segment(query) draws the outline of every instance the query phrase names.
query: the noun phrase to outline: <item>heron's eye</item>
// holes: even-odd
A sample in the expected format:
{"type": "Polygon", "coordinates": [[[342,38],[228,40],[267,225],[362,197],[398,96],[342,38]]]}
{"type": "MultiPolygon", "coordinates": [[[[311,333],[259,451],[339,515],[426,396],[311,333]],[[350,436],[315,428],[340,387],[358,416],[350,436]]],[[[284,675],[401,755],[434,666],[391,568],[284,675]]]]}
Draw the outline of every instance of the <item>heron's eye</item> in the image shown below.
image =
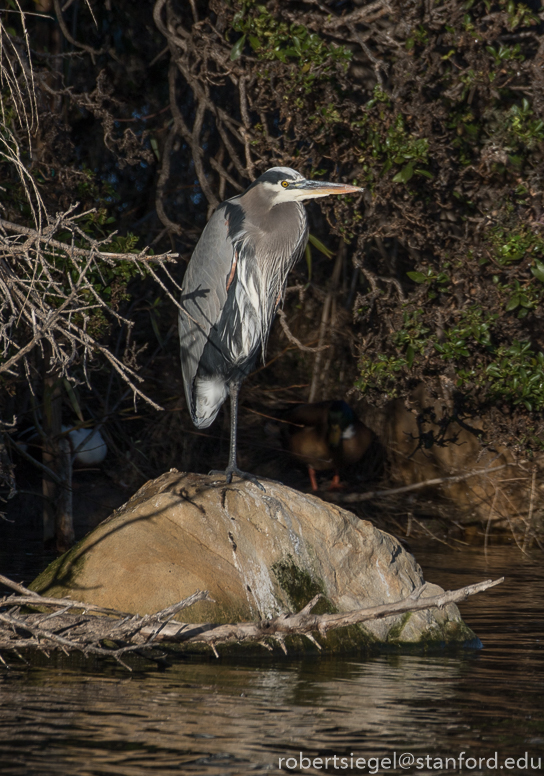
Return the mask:
{"type": "Polygon", "coordinates": [[[284,188],[288,188],[289,186],[289,182],[284,180],[284,181],[281,182],[282,187],[284,188]]]}

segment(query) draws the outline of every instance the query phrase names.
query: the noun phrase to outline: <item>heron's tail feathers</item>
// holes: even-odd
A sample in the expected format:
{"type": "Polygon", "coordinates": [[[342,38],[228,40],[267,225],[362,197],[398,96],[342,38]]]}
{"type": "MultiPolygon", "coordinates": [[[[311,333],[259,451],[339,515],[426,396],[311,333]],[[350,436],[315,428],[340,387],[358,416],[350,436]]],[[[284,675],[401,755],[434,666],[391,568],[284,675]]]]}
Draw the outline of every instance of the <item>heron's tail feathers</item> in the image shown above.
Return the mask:
{"type": "Polygon", "coordinates": [[[196,377],[194,382],[193,403],[193,422],[199,428],[207,428],[212,424],[228,394],[228,390],[227,386],[222,378],[204,378],[196,377]]]}

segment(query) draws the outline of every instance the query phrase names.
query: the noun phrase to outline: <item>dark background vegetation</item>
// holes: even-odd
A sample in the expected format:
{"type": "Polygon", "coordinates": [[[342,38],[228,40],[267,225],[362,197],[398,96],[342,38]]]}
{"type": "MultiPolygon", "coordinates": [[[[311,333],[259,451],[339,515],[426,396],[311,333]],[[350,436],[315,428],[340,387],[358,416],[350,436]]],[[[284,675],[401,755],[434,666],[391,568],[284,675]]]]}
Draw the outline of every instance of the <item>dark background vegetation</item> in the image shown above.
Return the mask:
{"type": "Polygon", "coordinates": [[[443,429],[456,419],[469,428],[478,417],[485,427],[484,444],[505,443],[529,457],[542,449],[544,396],[543,313],[544,275],[544,219],[541,184],[544,143],[544,44],[541,3],[509,0],[407,0],[345,1],[160,0],[156,3],[112,0],[4,0],[2,14],[2,125],[0,129],[0,276],[6,289],[36,282],[43,317],[60,309],[66,297],[47,294],[51,275],[65,294],[78,272],[62,252],[19,254],[38,232],[92,253],[87,278],[58,320],[81,320],[94,339],[67,348],[67,322],[48,344],[46,330],[35,331],[25,295],[0,300],[2,334],[0,372],[0,417],[8,444],[1,466],[6,487],[14,474],[9,438],[40,421],[48,375],[62,382],[62,421],[100,423],[109,445],[108,473],[129,490],[170,467],[200,471],[226,465],[228,439],[226,415],[205,435],[193,429],[184,403],[178,359],[175,303],[185,267],[207,218],[220,201],[241,191],[266,168],[282,163],[310,176],[364,185],[364,202],[347,198],[308,206],[312,231],[333,253],[332,259],[317,249],[290,276],[285,308],[289,328],[304,344],[330,346],[313,354],[296,349],[276,321],[264,366],[244,385],[240,449],[242,469],[278,455],[263,432],[263,416],[290,402],[362,395],[372,407],[408,394],[423,380],[431,394],[446,389],[452,399],[444,410],[443,429]],[[91,249],[101,240],[101,250],[136,255],[142,248],[179,254],[176,262],[156,266],[154,278],[143,262],[105,261],[91,249]],[[138,389],[163,410],[137,398],[105,351],[142,380],[138,389]]]}

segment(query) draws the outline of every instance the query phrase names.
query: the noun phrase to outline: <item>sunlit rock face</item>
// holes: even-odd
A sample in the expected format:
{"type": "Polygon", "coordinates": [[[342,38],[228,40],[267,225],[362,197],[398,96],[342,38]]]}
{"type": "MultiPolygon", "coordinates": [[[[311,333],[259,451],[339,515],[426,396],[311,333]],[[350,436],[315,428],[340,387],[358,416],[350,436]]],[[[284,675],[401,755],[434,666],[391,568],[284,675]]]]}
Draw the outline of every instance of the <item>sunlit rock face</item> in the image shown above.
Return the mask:
{"type": "Polygon", "coordinates": [[[544,491],[535,486],[544,476],[544,454],[535,454],[532,462],[536,467],[536,476],[532,478],[526,462],[521,460],[514,450],[497,444],[484,445],[478,435],[489,437],[481,418],[467,418],[461,422],[457,421],[448,380],[444,379],[434,396],[421,384],[413,390],[408,400],[395,399],[379,409],[368,404],[356,406],[361,419],[376,435],[386,452],[390,478],[400,485],[411,485],[432,480],[435,485],[426,487],[424,496],[418,496],[420,502],[426,499],[432,502],[433,513],[465,527],[467,539],[481,540],[486,530],[521,537],[522,543],[532,514],[537,515],[544,505],[544,491]],[[449,418],[449,423],[446,428],[442,423],[449,418]]]}
{"type": "MultiPolygon", "coordinates": [[[[179,614],[181,621],[222,623],[265,619],[302,609],[317,593],[323,594],[313,612],[342,612],[402,600],[425,581],[419,565],[395,538],[347,511],[271,481],[264,481],[265,493],[249,482],[226,484],[223,478],[172,471],[143,486],[129,501],[84,538],[77,546],[50,565],[30,587],[46,595],[65,596],[130,613],[147,614],[161,610],[199,590],[207,590],[216,603],[201,602],[179,614]]],[[[436,646],[468,643],[476,637],[463,623],[455,604],[444,608],[390,617],[329,632],[326,637],[315,636],[326,649],[337,651],[363,647],[436,646]]],[[[290,648],[316,650],[308,639],[297,638],[290,648]]],[[[437,595],[442,589],[430,584],[424,595],[437,595]]]]}

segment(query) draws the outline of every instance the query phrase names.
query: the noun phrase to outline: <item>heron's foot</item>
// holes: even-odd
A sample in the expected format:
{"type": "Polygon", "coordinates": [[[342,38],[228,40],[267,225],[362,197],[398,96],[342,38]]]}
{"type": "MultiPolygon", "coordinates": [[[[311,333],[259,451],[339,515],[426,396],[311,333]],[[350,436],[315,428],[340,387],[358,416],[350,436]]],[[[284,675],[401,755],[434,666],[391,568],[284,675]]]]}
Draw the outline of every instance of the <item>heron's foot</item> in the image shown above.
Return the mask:
{"type": "Polygon", "coordinates": [[[227,483],[229,485],[232,481],[232,477],[235,475],[241,479],[249,481],[254,484],[264,492],[266,492],[264,487],[253,474],[245,472],[234,466],[230,466],[225,470],[211,470],[208,475],[225,475],[227,483]]]}

